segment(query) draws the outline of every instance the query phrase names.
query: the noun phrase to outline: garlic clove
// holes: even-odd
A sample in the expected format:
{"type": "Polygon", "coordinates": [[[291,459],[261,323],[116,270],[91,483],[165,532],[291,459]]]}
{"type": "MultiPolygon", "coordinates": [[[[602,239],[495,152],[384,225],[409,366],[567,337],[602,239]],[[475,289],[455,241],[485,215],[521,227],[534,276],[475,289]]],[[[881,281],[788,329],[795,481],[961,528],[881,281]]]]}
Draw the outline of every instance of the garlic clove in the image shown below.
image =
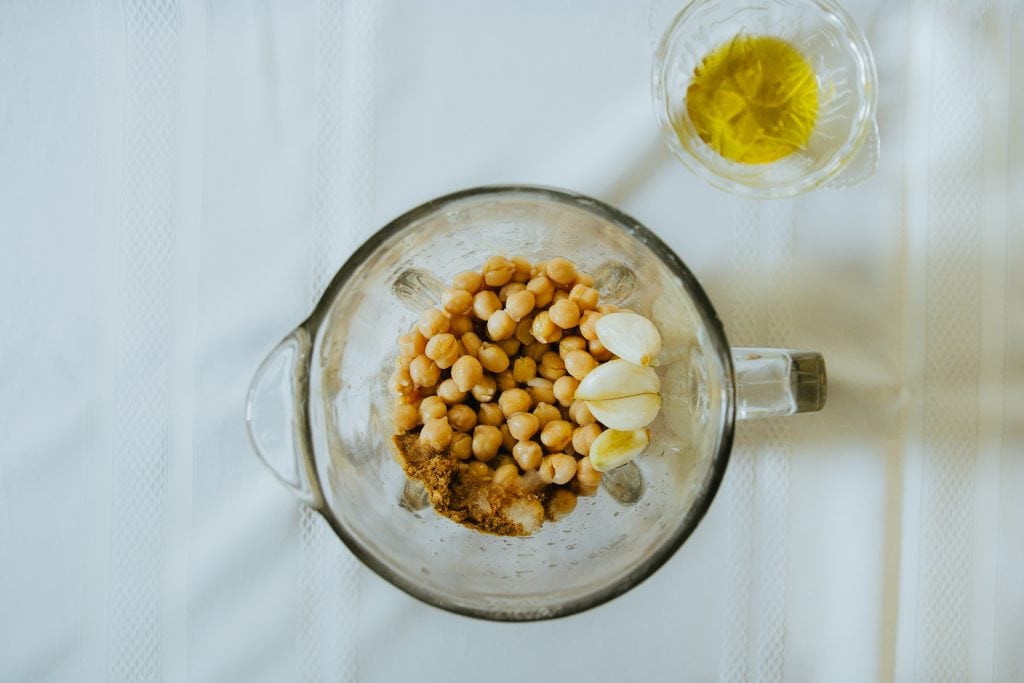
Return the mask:
{"type": "Polygon", "coordinates": [[[657,356],[661,349],[662,339],[657,327],[647,317],[631,312],[615,312],[600,317],[595,324],[595,330],[599,341],[612,353],[627,361],[644,366],[649,365],[657,356]]]}
{"type": "Polygon", "coordinates": [[[661,407],[661,399],[658,394],[650,393],[641,394],[610,399],[585,401],[586,406],[597,420],[609,428],[617,430],[635,430],[645,427],[655,419],[661,407]]]}
{"type": "Polygon", "coordinates": [[[613,429],[606,429],[593,441],[589,454],[590,462],[596,471],[606,472],[626,464],[630,462],[648,447],[650,438],[647,430],[643,429],[624,431],[613,429]]]}
{"type": "Polygon", "coordinates": [[[576,390],[574,398],[582,400],[604,400],[643,394],[657,394],[660,389],[660,380],[656,372],[651,367],[644,367],[625,360],[612,360],[598,366],[585,375],[576,390]]]}

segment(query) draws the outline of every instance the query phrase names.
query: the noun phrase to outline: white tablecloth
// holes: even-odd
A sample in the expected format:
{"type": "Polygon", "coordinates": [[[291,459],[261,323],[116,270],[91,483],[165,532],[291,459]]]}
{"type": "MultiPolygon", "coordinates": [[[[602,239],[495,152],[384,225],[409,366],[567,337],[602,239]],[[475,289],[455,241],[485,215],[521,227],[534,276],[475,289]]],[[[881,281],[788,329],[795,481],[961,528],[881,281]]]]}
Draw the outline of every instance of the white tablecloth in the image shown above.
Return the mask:
{"type": "Polygon", "coordinates": [[[648,93],[652,38],[648,2],[369,2],[365,0],[5,0],[0,11],[0,681],[110,681],[683,680],[1024,680],[1024,34],[1020,2],[845,2],[873,45],[880,75],[881,166],[867,184],[775,202],[740,200],[705,186],[670,156],[659,137],[648,93]],[[630,212],[665,238],[703,280],[735,343],[803,347],[823,351],[831,371],[829,404],[821,414],[742,425],[722,490],[697,532],[657,575],[614,602],[571,618],[528,625],[494,624],[458,617],[418,603],[361,567],[316,516],[301,508],[253,457],[241,418],[245,390],[259,360],[309,309],[330,276],[360,241],[390,218],[428,198],[463,187],[502,182],[542,183],[591,194],[630,212]]]}

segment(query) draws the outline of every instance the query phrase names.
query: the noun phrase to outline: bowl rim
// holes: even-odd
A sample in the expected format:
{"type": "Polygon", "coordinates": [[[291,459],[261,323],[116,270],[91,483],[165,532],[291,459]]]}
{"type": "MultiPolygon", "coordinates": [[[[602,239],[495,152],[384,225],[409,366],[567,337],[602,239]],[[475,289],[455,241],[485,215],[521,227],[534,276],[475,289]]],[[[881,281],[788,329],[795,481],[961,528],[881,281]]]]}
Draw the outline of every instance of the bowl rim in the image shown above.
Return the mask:
{"type": "Polygon", "coordinates": [[[651,92],[652,102],[663,138],[670,150],[689,170],[712,186],[739,196],[766,199],[791,197],[811,191],[837,178],[848,165],[856,159],[871,136],[877,116],[878,78],[874,56],[866,36],[843,7],[831,0],[794,0],[801,4],[814,7],[837,20],[847,35],[851,51],[860,67],[859,81],[864,94],[863,104],[859,107],[850,129],[855,131],[832,156],[826,164],[814,172],[783,184],[758,187],[722,175],[707,165],[680,141],[665,104],[668,95],[665,79],[668,69],[668,52],[673,38],[682,25],[701,7],[712,4],[717,0],[690,0],[673,17],[659,39],[652,64],[651,77],[651,92]]]}
{"type": "MultiPolygon", "coordinates": [[[[706,514],[720,487],[731,453],[736,415],[734,367],[724,327],[706,293],[690,270],[667,244],[639,221],[605,202],[579,193],[545,186],[524,184],[503,184],[473,187],[443,195],[427,201],[394,218],[368,238],[345,262],[330,282],[310,315],[299,326],[314,340],[336,298],[359,267],[392,238],[427,216],[469,198],[523,196],[569,205],[595,214],[622,229],[651,249],[680,280],[695,304],[725,372],[722,389],[723,409],[721,436],[703,487],[679,528],[635,569],[594,592],[544,608],[492,608],[472,606],[451,601],[442,594],[410,581],[388,566],[349,534],[327,505],[323,495],[315,497],[312,505],[325,519],[340,539],[361,562],[389,583],[422,602],[461,615],[493,621],[506,622],[538,621],[569,616],[603,604],[634,588],[652,575],[667,562],[690,536],[706,514]]],[[[309,353],[306,357],[305,385],[297,388],[306,405],[304,430],[311,430],[312,411],[308,410],[310,365],[315,354],[309,353]]],[[[312,453],[305,453],[307,471],[318,477],[312,453]]],[[[314,487],[321,491],[320,481],[314,481],[314,487]]]]}

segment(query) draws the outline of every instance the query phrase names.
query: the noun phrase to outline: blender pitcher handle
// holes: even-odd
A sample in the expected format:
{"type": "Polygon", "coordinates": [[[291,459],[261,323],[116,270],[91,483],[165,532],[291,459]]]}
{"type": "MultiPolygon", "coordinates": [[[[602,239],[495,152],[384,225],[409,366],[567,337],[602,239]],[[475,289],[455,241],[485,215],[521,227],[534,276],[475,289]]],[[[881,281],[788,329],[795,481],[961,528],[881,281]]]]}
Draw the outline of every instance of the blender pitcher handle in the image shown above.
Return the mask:
{"type": "Polygon", "coordinates": [[[814,352],[777,349],[735,347],[731,350],[736,381],[736,419],[745,419],[784,416],[802,412],[813,412],[821,410],[826,400],[827,381],[824,360],[820,354],[814,352]]]}
{"type": "Polygon", "coordinates": [[[275,347],[259,367],[248,392],[245,413],[250,440],[259,457],[272,473],[305,503],[316,506],[319,496],[306,413],[310,343],[309,334],[303,327],[299,327],[275,347]]]}

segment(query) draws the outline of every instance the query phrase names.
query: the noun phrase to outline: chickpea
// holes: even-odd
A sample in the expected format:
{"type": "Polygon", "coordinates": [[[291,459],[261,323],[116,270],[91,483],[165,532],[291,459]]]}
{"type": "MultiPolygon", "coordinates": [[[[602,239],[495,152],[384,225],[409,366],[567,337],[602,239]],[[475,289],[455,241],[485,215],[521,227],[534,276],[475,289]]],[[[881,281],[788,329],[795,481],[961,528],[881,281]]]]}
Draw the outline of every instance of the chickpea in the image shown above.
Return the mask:
{"type": "Polygon", "coordinates": [[[589,455],[590,448],[594,440],[600,435],[603,430],[598,423],[594,422],[578,428],[573,431],[572,444],[574,450],[579,454],[585,456],[589,455]]]}
{"type": "Polygon", "coordinates": [[[575,458],[564,453],[555,453],[544,458],[541,463],[538,470],[541,480],[545,483],[566,484],[576,475],[577,465],[575,458]]]}
{"type": "Polygon", "coordinates": [[[575,265],[570,261],[561,257],[556,257],[547,262],[546,269],[546,274],[549,279],[558,284],[563,286],[570,285],[576,280],[577,272],[575,265]]]}
{"type": "Polygon", "coordinates": [[[548,351],[543,354],[538,369],[538,374],[542,377],[552,382],[565,375],[566,371],[565,365],[558,353],[552,351],[548,351]]]}
{"type": "Polygon", "coordinates": [[[516,256],[509,259],[515,268],[512,280],[514,283],[526,283],[531,277],[532,271],[532,267],[530,263],[526,258],[520,256],[516,256]]]}
{"type": "Polygon", "coordinates": [[[576,283],[582,285],[586,287],[593,288],[595,287],[595,280],[590,274],[580,271],[578,271],[576,279],[576,283]]]}
{"type": "Polygon", "coordinates": [[[534,304],[536,308],[544,308],[549,305],[552,300],[555,289],[554,285],[550,279],[543,275],[532,279],[527,284],[527,290],[531,292],[535,298],[534,304]]]}
{"type": "Polygon", "coordinates": [[[562,336],[562,329],[550,320],[548,311],[542,311],[535,316],[532,325],[532,332],[535,339],[540,342],[549,343],[556,341],[562,336]]]}
{"type": "Polygon", "coordinates": [[[626,311],[626,309],[622,309],[614,304],[600,304],[597,308],[597,312],[603,315],[614,312],[626,311]]]}
{"type": "Polygon", "coordinates": [[[498,426],[505,422],[505,415],[498,404],[492,402],[480,404],[478,414],[478,423],[482,425],[498,426]]]}
{"type": "Polygon", "coordinates": [[[507,417],[507,422],[511,435],[521,442],[529,440],[538,430],[540,426],[537,416],[527,412],[519,412],[511,415],[507,417]]]}
{"type": "Polygon", "coordinates": [[[466,271],[456,274],[453,278],[453,288],[464,290],[472,294],[479,292],[483,284],[483,277],[479,272],[473,271],[466,271]]]}
{"type": "Polygon", "coordinates": [[[492,480],[493,485],[505,485],[517,481],[519,477],[517,465],[511,463],[506,463],[496,468],[492,480]]]}
{"type": "Polygon", "coordinates": [[[577,477],[581,485],[588,486],[597,486],[600,482],[603,474],[594,468],[588,456],[578,460],[577,467],[577,477]]]}
{"type": "Polygon", "coordinates": [[[507,339],[513,336],[516,329],[516,324],[504,310],[497,310],[487,319],[487,329],[488,335],[492,340],[497,341],[507,339]]]}
{"type": "Polygon", "coordinates": [[[515,337],[522,345],[527,345],[536,342],[532,334],[532,329],[533,317],[525,317],[520,320],[516,328],[515,337]]]}
{"type": "Polygon", "coordinates": [[[498,451],[502,443],[502,436],[500,431],[496,426],[486,425],[478,425],[474,430],[472,444],[472,453],[480,462],[486,462],[494,458],[498,451]]]}
{"type": "Polygon", "coordinates": [[[436,385],[440,377],[441,370],[434,361],[425,355],[421,355],[413,359],[409,368],[409,373],[415,387],[422,387],[436,385]]]}
{"type": "Polygon", "coordinates": [[[578,479],[572,481],[572,489],[578,497],[588,497],[596,495],[599,489],[598,485],[589,486],[581,484],[578,479]]]}
{"type": "Polygon", "coordinates": [[[577,277],[577,282],[570,291],[569,296],[569,300],[576,304],[580,312],[588,310],[595,310],[598,304],[599,296],[597,290],[583,284],[579,284],[577,277]]]}
{"type": "Polygon", "coordinates": [[[430,385],[416,388],[415,392],[420,398],[424,398],[436,395],[436,390],[437,386],[435,383],[434,385],[430,385]]]}
{"type": "Polygon", "coordinates": [[[471,355],[464,355],[455,362],[451,369],[451,377],[460,391],[469,391],[479,384],[483,378],[483,369],[479,360],[471,355]]]}
{"type": "Polygon", "coordinates": [[[526,286],[522,283],[511,282],[501,287],[501,288],[498,292],[499,301],[501,301],[507,308],[508,298],[514,294],[519,292],[526,291],[526,286]]]}
{"type": "MultiPolygon", "coordinates": [[[[507,423],[498,426],[502,436],[502,448],[506,451],[510,453],[517,442],[515,438],[511,434],[507,423]]],[[[504,459],[510,456],[502,456],[504,459]]]]}
{"type": "Polygon", "coordinates": [[[516,382],[525,384],[536,377],[537,365],[533,359],[527,356],[516,358],[513,365],[512,374],[516,382]]]}
{"type": "Polygon", "coordinates": [[[453,379],[447,378],[438,384],[436,396],[449,406],[461,403],[465,400],[466,392],[461,390],[453,379]]]}
{"type": "Polygon", "coordinates": [[[544,402],[542,403],[554,404],[555,400],[553,390],[553,383],[549,380],[539,377],[527,382],[527,391],[535,403],[544,402]]]}
{"type": "Polygon", "coordinates": [[[520,441],[513,447],[512,452],[514,459],[521,469],[525,471],[536,470],[539,466],[543,457],[543,453],[540,445],[533,441],[520,441]]]}
{"type": "Polygon", "coordinates": [[[444,417],[447,413],[447,407],[443,401],[437,396],[431,396],[422,400],[419,407],[419,412],[421,419],[424,424],[429,420],[444,417]]]}
{"type": "Polygon", "coordinates": [[[564,360],[568,352],[574,350],[586,350],[587,346],[587,340],[581,336],[577,335],[570,335],[572,336],[563,337],[559,342],[559,354],[564,360]]]}
{"type": "Polygon", "coordinates": [[[542,429],[545,426],[550,422],[561,419],[562,416],[559,410],[551,404],[541,402],[535,406],[533,413],[538,419],[538,427],[542,429]]]}
{"type": "Polygon", "coordinates": [[[565,375],[555,380],[553,384],[553,393],[555,398],[560,405],[564,407],[568,407],[572,404],[574,395],[576,390],[579,385],[579,381],[569,375],[565,375]]]}
{"type": "Polygon", "coordinates": [[[513,388],[502,392],[497,402],[506,418],[516,413],[526,412],[530,410],[532,403],[531,397],[525,390],[517,388],[513,388]]]}
{"type": "Polygon", "coordinates": [[[473,321],[466,315],[453,315],[449,320],[449,332],[458,338],[460,338],[465,334],[473,331],[473,321]]]}
{"type": "Polygon", "coordinates": [[[570,419],[578,425],[582,427],[596,422],[596,418],[592,415],[586,405],[585,401],[575,399],[569,408],[569,413],[570,419]]]}
{"type": "Polygon", "coordinates": [[[473,461],[467,465],[467,477],[483,481],[490,480],[493,473],[490,467],[485,462],[477,461],[473,461]]]}
{"type": "Polygon", "coordinates": [[[485,262],[482,270],[484,282],[487,286],[494,287],[499,287],[509,282],[512,278],[515,272],[515,267],[507,258],[500,256],[491,256],[485,262]]]}
{"type": "Polygon", "coordinates": [[[436,334],[448,332],[450,324],[449,319],[445,316],[443,312],[436,308],[430,308],[423,312],[420,318],[417,328],[421,335],[428,339],[436,334]]]}
{"type": "Polygon", "coordinates": [[[397,396],[404,396],[409,394],[414,388],[414,383],[412,379],[409,367],[403,366],[395,369],[390,378],[389,385],[392,392],[397,396]]]}
{"type": "Polygon", "coordinates": [[[420,422],[420,416],[416,406],[409,404],[399,404],[395,406],[393,413],[393,422],[396,429],[399,433],[405,433],[415,428],[420,422]]]}
{"type": "Polygon", "coordinates": [[[526,346],[525,355],[533,360],[537,363],[539,363],[544,353],[549,350],[548,344],[534,340],[533,340],[526,346]]]}
{"type": "Polygon", "coordinates": [[[400,355],[407,358],[414,358],[419,355],[423,354],[426,346],[427,340],[418,330],[414,330],[406,334],[399,336],[398,343],[400,355]]]}
{"type": "Polygon", "coordinates": [[[600,340],[596,338],[589,341],[588,347],[591,355],[596,361],[605,362],[612,359],[613,355],[600,341],[600,340]]]}
{"type": "Polygon", "coordinates": [[[603,314],[589,310],[584,312],[580,319],[579,326],[580,335],[589,341],[597,339],[596,330],[594,326],[596,322],[603,314]]]}
{"type": "Polygon", "coordinates": [[[580,318],[580,310],[576,304],[567,298],[563,298],[552,304],[548,311],[548,315],[550,320],[564,330],[572,328],[578,325],[580,318]]]}
{"type": "Polygon", "coordinates": [[[551,452],[563,451],[571,443],[573,427],[571,423],[560,419],[550,421],[544,425],[541,431],[540,439],[543,445],[551,452]]]}
{"type": "Polygon", "coordinates": [[[477,414],[472,408],[464,404],[461,404],[450,407],[447,413],[448,422],[454,429],[460,432],[470,432],[477,424],[477,414]]]}
{"type": "Polygon", "coordinates": [[[472,454],[472,436],[467,433],[455,433],[449,446],[449,451],[452,455],[460,460],[466,460],[470,458],[472,454]]]}
{"type": "Polygon", "coordinates": [[[537,278],[535,277],[545,276],[547,261],[537,261],[533,266],[531,270],[531,278],[537,278]]]}
{"type": "Polygon", "coordinates": [[[497,344],[511,359],[519,350],[522,345],[519,341],[513,338],[500,340],[497,344]]]}
{"type": "Polygon", "coordinates": [[[498,392],[503,392],[517,387],[517,383],[509,369],[495,375],[496,387],[498,392]]]}
{"type": "Polygon", "coordinates": [[[483,375],[482,379],[470,390],[473,397],[480,403],[487,403],[493,400],[496,393],[496,382],[493,376],[487,375],[483,375]]]}
{"type": "Polygon", "coordinates": [[[491,372],[497,373],[505,371],[509,366],[510,362],[508,356],[499,346],[488,343],[484,343],[481,348],[478,357],[483,368],[491,372]]]}
{"type": "Polygon", "coordinates": [[[484,290],[479,292],[475,295],[472,309],[473,313],[478,319],[486,321],[496,311],[501,310],[502,306],[497,296],[493,291],[488,290],[484,290]]]}
{"type": "Polygon", "coordinates": [[[559,488],[554,491],[547,503],[545,512],[548,519],[557,522],[573,512],[577,504],[577,499],[576,495],[567,489],[559,488]]]}
{"type": "Polygon", "coordinates": [[[523,291],[518,291],[509,295],[505,302],[505,311],[512,320],[518,323],[530,313],[534,310],[535,302],[535,295],[524,287],[523,291]]]}
{"type": "Polygon", "coordinates": [[[564,363],[566,371],[577,380],[581,380],[590,372],[597,367],[598,363],[596,359],[586,350],[577,350],[575,349],[568,352],[564,357],[564,363]]]}
{"type": "Polygon", "coordinates": [[[474,299],[474,295],[465,290],[454,288],[447,288],[442,293],[441,300],[442,308],[451,315],[461,315],[467,313],[472,306],[474,299]]]}
{"type": "Polygon", "coordinates": [[[428,447],[436,449],[447,449],[452,440],[453,432],[446,417],[443,418],[426,420],[421,430],[419,438],[420,443],[428,447]]]}
{"type": "Polygon", "coordinates": [[[475,332],[470,331],[462,335],[460,341],[466,354],[475,358],[478,357],[479,351],[483,342],[475,332]]]}
{"type": "Polygon", "coordinates": [[[425,355],[436,363],[439,368],[443,369],[447,369],[451,367],[459,357],[459,351],[455,337],[451,334],[447,333],[443,333],[432,336],[427,343],[425,351],[425,355]]]}

